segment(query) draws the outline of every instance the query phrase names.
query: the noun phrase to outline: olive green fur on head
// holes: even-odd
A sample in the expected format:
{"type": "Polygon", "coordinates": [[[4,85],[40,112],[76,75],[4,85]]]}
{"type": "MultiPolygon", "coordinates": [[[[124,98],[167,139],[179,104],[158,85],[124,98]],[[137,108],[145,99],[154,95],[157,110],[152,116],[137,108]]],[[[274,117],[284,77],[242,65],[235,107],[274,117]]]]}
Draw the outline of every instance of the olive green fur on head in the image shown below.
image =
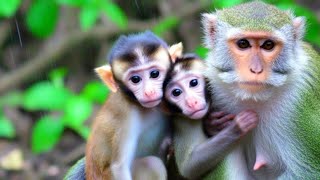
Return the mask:
{"type": "Polygon", "coordinates": [[[259,1],[255,1],[236,6],[231,8],[220,10],[217,11],[217,15],[222,21],[226,22],[232,26],[245,30],[267,31],[271,31],[274,29],[279,29],[285,25],[292,24],[292,20],[293,18],[292,14],[286,11],[281,10],[272,5],[267,4],[259,1]]]}

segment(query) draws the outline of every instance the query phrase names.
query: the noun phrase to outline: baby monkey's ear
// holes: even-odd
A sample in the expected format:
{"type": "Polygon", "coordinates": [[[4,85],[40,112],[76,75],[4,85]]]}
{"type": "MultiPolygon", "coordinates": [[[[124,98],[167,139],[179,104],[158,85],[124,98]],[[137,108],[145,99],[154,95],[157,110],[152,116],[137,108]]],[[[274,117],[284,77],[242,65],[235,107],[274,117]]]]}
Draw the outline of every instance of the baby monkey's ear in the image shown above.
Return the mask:
{"type": "Polygon", "coordinates": [[[109,88],[112,92],[116,92],[118,88],[117,84],[114,79],[113,76],[112,72],[111,67],[110,65],[105,65],[97,68],[95,68],[95,71],[101,79],[109,88]]]}
{"type": "Polygon", "coordinates": [[[173,63],[175,62],[177,58],[181,58],[182,56],[183,50],[183,46],[181,42],[176,44],[175,44],[171,46],[170,45],[169,52],[169,53],[171,57],[173,63]]]}

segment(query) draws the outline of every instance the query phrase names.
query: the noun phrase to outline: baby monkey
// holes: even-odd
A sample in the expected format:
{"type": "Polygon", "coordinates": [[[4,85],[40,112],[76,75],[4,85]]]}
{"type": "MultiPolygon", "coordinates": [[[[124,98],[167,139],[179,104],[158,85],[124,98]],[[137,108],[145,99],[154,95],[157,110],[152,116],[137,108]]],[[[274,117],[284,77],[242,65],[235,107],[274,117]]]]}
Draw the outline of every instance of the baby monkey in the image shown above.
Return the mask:
{"type": "Polygon", "coordinates": [[[173,143],[175,154],[176,162],[180,174],[185,177],[193,179],[205,175],[218,164],[232,148],[240,138],[246,134],[257,125],[258,118],[256,113],[249,110],[241,112],[237,115],[227,114],[223,112],[218,112],[210,113],[211,102],[207,95],[208,93],[206,79],[203,74],[206,67],[203,61],[194,54],[187,54],[183,56],[176,58],[172,68],[167,77],[164,84],[165,101],[169,111],[174,114],[173,120],[174,128],[173,143]],[[217,130],[217,134],[211,138],[207,138],[202,128],[202,122],[198,120],[204,118],[216,118],[215,123],[217,130]]]}
{"type": "Polygon", "coordinates": [[[96,69],[96,71],[104,83],[113,91],[94,121],[92,132],[88,140],[86,150],[86,177],[88,180],[93,179],[114,179],[118,180],[145,179],[166,179],[167,175],[165,167],[162,161],[163,157],[159,150],[161,148],[163,139],[169,134],[169,125],[165,116],[155,108],[161,101],[163,96],[163,83],[167,73],[172,64],[171,57],[175,57],[175,53],[179,53],[179,46],[171,46],[169,55],[169,48],[165,42],[149,31],[143,33],[120,37],[113,47],[108,57],[109,64],[96,69]]]}

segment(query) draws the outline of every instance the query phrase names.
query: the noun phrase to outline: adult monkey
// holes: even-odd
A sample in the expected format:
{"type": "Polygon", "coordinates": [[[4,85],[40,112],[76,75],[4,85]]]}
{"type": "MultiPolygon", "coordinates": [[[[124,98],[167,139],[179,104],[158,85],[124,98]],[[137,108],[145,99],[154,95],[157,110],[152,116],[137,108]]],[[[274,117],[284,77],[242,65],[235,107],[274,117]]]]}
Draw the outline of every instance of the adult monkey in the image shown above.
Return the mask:
{"type": "Polygon", "coordinates": [[[215,169],[216,173],[210,173],[215,177],[208,177],[214,179],[316,179],[320,179],[320,59],[318,54],[307,44],[302,41],[305,29],[305,21],[303,17],[295,17],[291,12],[282,11],[271,5],[255,1],[227,9],[219,10],[215,13],[203,14],[203,24],[205,36],[205,44],[210,50],[206,60],[207,66],[206,74],[209,79],[212,92],[213,101],[217,107],[231,113],[237,113],[245,109],[252,109],[259,114],[260,121],[257,127],[250,136],[246,137],[238,147],[215,169]]]}

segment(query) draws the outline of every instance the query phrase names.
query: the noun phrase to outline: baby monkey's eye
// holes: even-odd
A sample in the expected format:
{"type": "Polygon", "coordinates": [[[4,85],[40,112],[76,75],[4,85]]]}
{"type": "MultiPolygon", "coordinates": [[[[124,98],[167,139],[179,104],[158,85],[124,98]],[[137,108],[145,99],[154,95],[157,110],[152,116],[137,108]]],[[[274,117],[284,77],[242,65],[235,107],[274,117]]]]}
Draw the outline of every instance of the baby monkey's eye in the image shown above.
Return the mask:
{"type": "Polygon", "coordinates": [[[159,71],[157,70],[153,70],[152,72],[151,70],[150,77],[151,78],[155,78],[159,77],[159,71]]]}
{"type": "Polygon", "coordinates": [[[140,82],[141,81],[141,77],[140,77],[136,75],[134,76],[133,76],[129,79],[135,84],[136,84],[140,82]]]}
{"type": "Polygon", "coordinates": [[[180,89],[175,89],[172,91],[172,95],[176,97],[180,95],[182,92],[180,89]]]}
{"type": "Polygon", "coordinates": [[[198,80],[196,79],[194,79],[190,81],[189,85],[190,87],[194,87],[198,85],[198,80]]]}
{"type": "Polygon", "coordinates": [[[266,50],[272,50],[274,48],[275,44],[272,40],[267,40],[261,45],[261,49],[262,48],[266,50]]]}
{"type": "Polygon", "coordinates": [[[241,39],[236,42],[238,47],[241,49],[246,49],[250,47],[251,47],[251,46],[248,40],[246,39],[241,39]]]}

